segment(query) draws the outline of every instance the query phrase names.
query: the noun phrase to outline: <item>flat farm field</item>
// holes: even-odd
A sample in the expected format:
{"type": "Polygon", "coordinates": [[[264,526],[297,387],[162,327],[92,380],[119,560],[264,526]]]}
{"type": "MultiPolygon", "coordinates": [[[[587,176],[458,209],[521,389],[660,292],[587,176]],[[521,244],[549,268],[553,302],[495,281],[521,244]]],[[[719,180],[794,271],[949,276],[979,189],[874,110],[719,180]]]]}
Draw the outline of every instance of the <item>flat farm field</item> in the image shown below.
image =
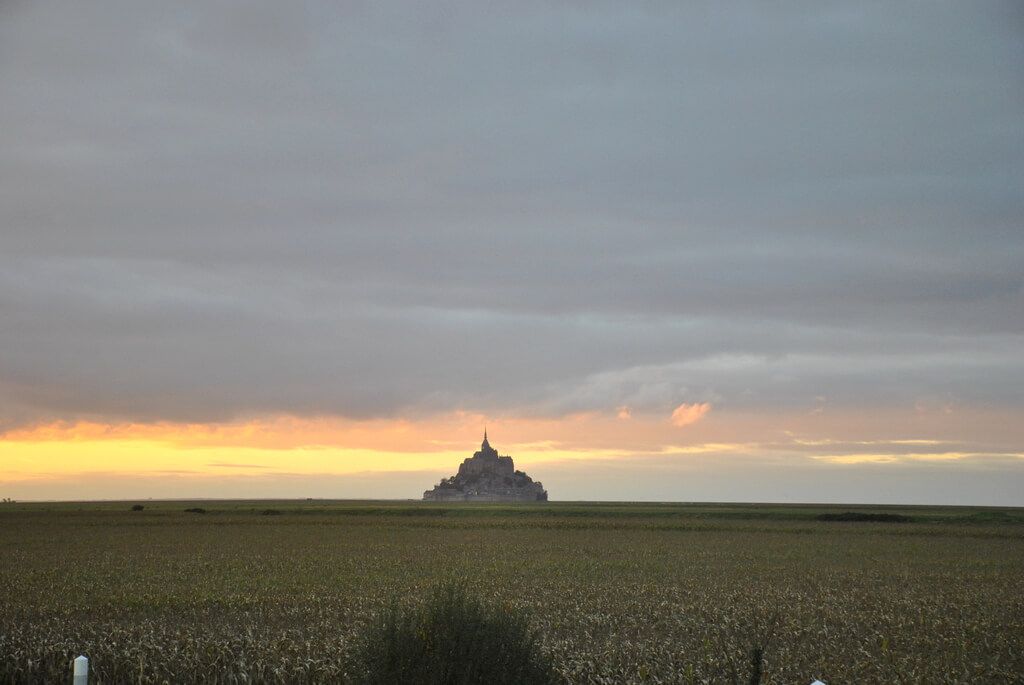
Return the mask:
{"type": "Polygon", "coordinates": [[[112,503],[0,504],[0,683],[68,682],[72,658],[81,652],[91,658],[91,683],[304,682],[343,683],[356,678],[352,649],[368,622],[391,602],[415,602],[439,583],[455,580],[489,603],[526,612],[562,678],[570,683],[746,683],[752,648],[764,647],[764,683],[866,683],[1021,682],[1024,671],[1024,512],[1018,510],[895,507],[661,504],[434,505],[421,503],[317,501],[171,502],[112,503]],[[847,512],[907,520],[846,521],[818,519],[847,512]]]}

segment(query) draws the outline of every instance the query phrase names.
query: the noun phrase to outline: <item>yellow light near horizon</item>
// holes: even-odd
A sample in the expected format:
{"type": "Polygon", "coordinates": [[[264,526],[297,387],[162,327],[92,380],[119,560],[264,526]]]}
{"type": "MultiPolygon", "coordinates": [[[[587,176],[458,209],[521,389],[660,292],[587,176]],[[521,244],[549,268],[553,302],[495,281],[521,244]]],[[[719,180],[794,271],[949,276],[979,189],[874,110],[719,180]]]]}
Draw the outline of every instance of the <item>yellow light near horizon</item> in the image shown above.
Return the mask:
{"type": "MultiPolygon", "coordinates": [[[[473,443],[451,440],[404,443],[410,429],[392,424],[377,426],[376,432],[363,426],[355,432],[313,421],[305,423],[288,420],[284,422],[252,423],[218,426],[190,425],[156,425],[48,424],[7,434],[0,442],[0,481],[14,481],[80,474],[109,474],[201,476],[348,474],[373,472],[452,471],[476,448],[473,443]],[[375,444],[404,444],[405,449],[387,449],[369,446],[375,444]]],[[[512,443],[502,452],[513,452],[518,464],[588,458],[613,458],[619,452],[602,450],[573,451],[550,442],[512,443]],[[515,451],[523,446],[531,457],[525,460],[515,451]]]]}
{"type": "MultiPolygon", "coordinates": [[[[230,473],[348,473],[378,471],[452,470],[476,449],[483,420],[479,415],[454,413],[417,421],[399,419],[356,421],[334,418],[303,418],[280,416],[223,424],[109,424],[90,422],[38,424],[10,431],[0,437],[0,479],[26,478],[83,472],[219,474],[230,468],[230,473]]],[[[500,451],[516,458],[517,464],[586,459],[612,459],[628,454],[657,454],[663,452],[656,430],[676,430],[666,422],[632,421],[628,432],[618,428],[609,436],[607,424],[613,421],[597,415],[584,414],[558,420],[542,419],[506,419],[504,434],[519,439],[496,443],[500,451]]]]}
{"type": "MultiPolygon", "coordinates": [[[[952,452],[938,452],[934,453],[876,454],[861,453],[845,455],[820,455],[812,457],[817,460],[840,464],[887,463],[892,463],[902,461],[957,461],[977,457],[988,456],[980,453],[952,452]]],[[[1021,454],[1011,453],[1004,453],[1000,456],[1020,458],[1021,454]]],[[[904,441],[905,445],[910,441],[904,441]]]]}
{"type": "MultiPolygon", "coordinates": [[[[450,474],[479,447],[484,416],[456,412],[415,419],[378,419],[358,421],[334,417],[271,416],[235,422],[210,424],[59,422],[22,427],[0,434],[0,482],[65,478],[75,474],[204,477],[423,472],[450,474]]],[[[878,425],[866,425],[855,438],[826,433],[836,428],[834,419],[820,427],[821,416],[783,415],[773,417],[716,412],[684,427],[672,422],[671,417],[632,413],[627,421],[614,414],[586,413],[557,418],[507,418],[487,421],[495,448],[515,458],[517,467],[530,472],[543,463],[616,460],[645,469],[660,462],[685,462],[706,470],[727,466],[732,459],[778,464],[820,463],[840,465],[954,461],[992,455],[969,451],[967,442],[934,438],[949,427],[946,418],[936,426],[921,424],[909,435],[890,426],[891,416],[878,425]],[[908,455],[886,448],[897,445],[937,446],[933,453],[921,448],[908,455]],[[831,454],[813,454],[808,447],[824,446],[831,454]]],[[[1008,425],[1002,416],[973,415],[968,426],[983,425],[986,442],[1008,425]]],[[[866,417],[851,413],[840,427],[846,429],[866,417]]],[[[1021,440],[1012,432],[1003,436],[1003,443],[1016,447],[1021,440]]],[[[1021,458],[1018,449],[998,451],[996,456],[1021,458]]]]}
{"type": "Polygon", "coordinates": [[[230,474],[341,474],[374,471],[419,471],[448,467],[463,456],[450,452],[408,453],[334,447],[300,447],[286,450],[231,446],[183,447],[170,443],[146,439],[119,439],[104,440],[0,441],[0,479],[11,481],[75,473],[108,473],[201,475],[230,474]]]}

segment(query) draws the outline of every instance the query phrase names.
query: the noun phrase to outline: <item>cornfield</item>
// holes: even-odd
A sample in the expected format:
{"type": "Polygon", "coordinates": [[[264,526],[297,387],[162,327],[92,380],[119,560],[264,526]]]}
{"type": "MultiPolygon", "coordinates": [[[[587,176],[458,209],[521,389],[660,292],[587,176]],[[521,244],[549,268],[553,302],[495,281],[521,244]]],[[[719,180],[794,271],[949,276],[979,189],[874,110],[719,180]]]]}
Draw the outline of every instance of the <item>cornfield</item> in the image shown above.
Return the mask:
{"type": "Polygon", "coordinates": [[[414,601],[438,584],[454,580],[490,604],[526,615],[562,680],[572,683],[743,683],[753,648],[763,648],[763,683],[825,682],[830,683],[902,682],[907,683],[1019,682],[1024,671],[1024,527],[1017,523],[847,523],[770,515],[734,517],[699,514],[684,508],[624,512],[595,505],[518,511],[487,508],[426,509],[418,505],[343,507],[275,503],[282,515],[262,516],[267,504],[205,504],[206,514],[186,513],[182,504],[162,503],[131,512],[128,505],[4,505],[0,516],[0,683],[66,682],[77,654],[90,657],[91,683],[346,683],[360,679],[355,650],[367,626],[395,603],[414,601]]]}

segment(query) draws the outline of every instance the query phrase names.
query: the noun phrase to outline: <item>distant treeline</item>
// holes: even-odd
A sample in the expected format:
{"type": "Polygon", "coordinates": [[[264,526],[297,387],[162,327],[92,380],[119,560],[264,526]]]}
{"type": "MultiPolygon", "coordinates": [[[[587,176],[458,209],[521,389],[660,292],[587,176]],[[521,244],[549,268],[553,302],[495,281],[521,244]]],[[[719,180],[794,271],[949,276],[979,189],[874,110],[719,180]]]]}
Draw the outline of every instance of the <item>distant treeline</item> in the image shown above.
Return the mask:
{"type": "Polygon", "coordinates": [[[850,512],[844,512],[840,513],[826,513],[820,514],[815,518],[820,521],[866,522],[910,522],[914,520],[912,517],[900,514],[886,513],[850,512]]]}

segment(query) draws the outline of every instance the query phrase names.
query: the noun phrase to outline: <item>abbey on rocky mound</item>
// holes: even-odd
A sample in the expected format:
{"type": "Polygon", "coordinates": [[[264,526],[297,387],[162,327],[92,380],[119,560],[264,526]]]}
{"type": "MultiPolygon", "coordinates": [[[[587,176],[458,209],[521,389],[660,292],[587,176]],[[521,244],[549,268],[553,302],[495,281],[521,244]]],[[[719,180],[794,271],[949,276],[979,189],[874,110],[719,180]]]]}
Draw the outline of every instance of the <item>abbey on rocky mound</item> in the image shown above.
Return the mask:
{"type": "Polygon", "coordinates": [[[547,493],[540,482],[535,482],[524,472],[515,470],[512,457],[499,455],[489,444],[485,430],[481,449],[471,457],[464,460],[455,476],[444,479],[431,490],[424,492],[423,500],[445,502],[528,502],[547,501],[547,493]]]}

